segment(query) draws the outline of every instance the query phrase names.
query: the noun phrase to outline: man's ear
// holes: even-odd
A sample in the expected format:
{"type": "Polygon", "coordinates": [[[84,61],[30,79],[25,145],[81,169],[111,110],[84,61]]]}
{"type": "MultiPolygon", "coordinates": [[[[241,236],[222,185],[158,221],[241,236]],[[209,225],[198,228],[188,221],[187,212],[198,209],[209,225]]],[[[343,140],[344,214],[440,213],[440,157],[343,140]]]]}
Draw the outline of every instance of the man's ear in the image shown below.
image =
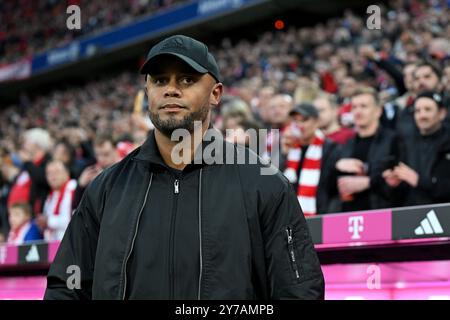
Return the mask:
{"type": "Polygon", "coordinates": [[[145,78],[144,91],[148,98],[148,76],[146,73],[145,78]]]}
{"type": "Polygon", "coordinates": [[[219,82],[220,83],[216,83],[213,88],[210,95],[210,104],[216,106],[220,103],[223,92],[223,84],[219,82]]]}

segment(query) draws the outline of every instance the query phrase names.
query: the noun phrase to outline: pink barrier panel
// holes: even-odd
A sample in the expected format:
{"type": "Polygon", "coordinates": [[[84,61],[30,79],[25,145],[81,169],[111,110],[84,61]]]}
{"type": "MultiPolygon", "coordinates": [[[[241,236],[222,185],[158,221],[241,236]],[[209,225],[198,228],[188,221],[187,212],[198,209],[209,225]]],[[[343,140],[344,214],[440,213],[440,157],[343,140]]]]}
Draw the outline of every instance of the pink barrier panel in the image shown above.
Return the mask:
{"type": "Polygon", "coordinates": [[[326,265],[322,266],[326,285],[326,294],[325,298],[328,300],[349,300],[356,299],[379,300],[416,300],[443,299],[450,300],[450,261],[425,261],[423,262],[381,263],[377,264],[346,264],[326,265]]]}
{"type": "Polygon", "coordinates": [[[42,299],[45,291],[46,285],[46,276],[30,276],[28,277],[0,277],[0,300],[38,300],[42,299]]]}
{"type": "MultiPolygon", "coordinates": [[[[399,300],[418,299],[422,300],[435,299],[450,299],[450,261],[426,261],[420,262],[384,263],[376,264],[346,264],[326,265],[322,266],[325,278],[326,288],[325,299],[330,300],[346,300],[357,299],[380,300],[399,300]]],[[[0,277],[0,299],[8,299],[21,300],[28,299],[37,300],[42,299],[45,291],[46,283],[46,276],[32,276],[30,277],[0,277]]]]}
{"type": "Polygon", "coordinates": [[[338,243],[360,242],[388,240],[391,240],[392,227],[391,220],[391,210],[378,210],[380,211],[362,212],[357,212],[353,214],[342,214],[330,215],[323,219],[323,244],[338,243]]]}
{"type": "Polygon", "coordinates": [[[0,266],[3,265],[16,265],[18,260],[18,247],[16,246],[9,246],[4,244],[0,244],[0,266]]]}

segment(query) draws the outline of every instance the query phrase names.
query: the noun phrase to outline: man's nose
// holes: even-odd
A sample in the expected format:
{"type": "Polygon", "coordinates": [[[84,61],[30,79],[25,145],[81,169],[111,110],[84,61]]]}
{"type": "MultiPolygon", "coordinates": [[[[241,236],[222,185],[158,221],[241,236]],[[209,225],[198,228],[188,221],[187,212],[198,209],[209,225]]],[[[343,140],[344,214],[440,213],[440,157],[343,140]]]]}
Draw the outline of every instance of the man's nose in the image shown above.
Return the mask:
{"type": "Polygon", "coordinates": [[[181,92],[178,86],[178,84],[175,78],[171,78],[168,82],[165,89],[164,96],[167,97],[177,97],[181,96],[181,92]]]}

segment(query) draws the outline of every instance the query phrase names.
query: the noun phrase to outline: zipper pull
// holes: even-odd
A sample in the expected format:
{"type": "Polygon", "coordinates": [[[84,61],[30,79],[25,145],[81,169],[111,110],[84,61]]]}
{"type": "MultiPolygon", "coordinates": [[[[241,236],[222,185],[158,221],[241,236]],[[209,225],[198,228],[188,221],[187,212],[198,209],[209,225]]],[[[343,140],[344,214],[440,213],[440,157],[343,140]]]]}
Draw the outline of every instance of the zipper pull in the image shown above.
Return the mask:
{"type": "Polygon", "coordinates": [[[300,278],[299,270],[298,268],[296,259],[295,254],[293,240],[292,232],[292,228],[291,227],[287,227],[286,230],[288,246],[288,251],[289,257],[294,273],[296,279],[299,280],[300,278]]]}
{"type": "Polygon", "coordinates": [[[179,193],[179,181],[177,178],[174,183],[174,193],[177,194],[179,193]]]}
{"type": "Polygon", "coordinates": [[[287,229],[286,227],[286,229],[288,244],[292,244],[293,240],[292,242],[292,229],[288,227],[287,229]]]}

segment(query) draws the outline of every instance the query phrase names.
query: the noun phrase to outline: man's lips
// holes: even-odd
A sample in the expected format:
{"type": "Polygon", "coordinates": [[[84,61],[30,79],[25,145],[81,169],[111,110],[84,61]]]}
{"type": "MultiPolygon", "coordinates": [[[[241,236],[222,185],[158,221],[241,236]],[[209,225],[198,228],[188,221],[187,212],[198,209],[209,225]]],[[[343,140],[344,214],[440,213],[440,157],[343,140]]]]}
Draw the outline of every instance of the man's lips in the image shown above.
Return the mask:
{"type": "Polygon", "coordinates": [[[178,104],[164,104],[158,109],[168,111],[180,111],[181,109],[185,109],[187,108],[183,106],[178,104]]]}

